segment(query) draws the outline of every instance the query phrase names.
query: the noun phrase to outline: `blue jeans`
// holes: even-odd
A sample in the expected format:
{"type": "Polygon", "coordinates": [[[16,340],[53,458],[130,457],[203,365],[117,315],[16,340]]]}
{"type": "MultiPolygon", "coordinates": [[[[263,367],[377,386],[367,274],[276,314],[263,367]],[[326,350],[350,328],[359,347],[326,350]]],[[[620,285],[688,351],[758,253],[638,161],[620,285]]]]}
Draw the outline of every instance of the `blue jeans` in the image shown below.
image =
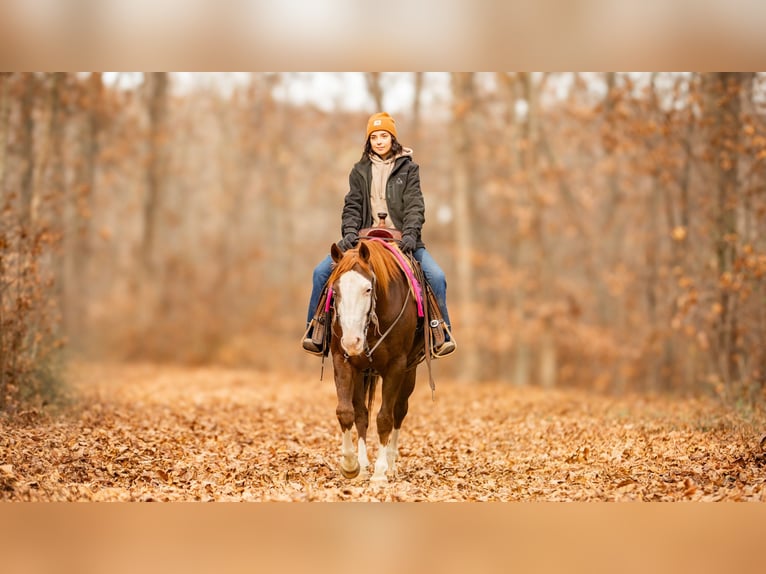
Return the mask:
{"type": "MultiPolygon", "coordinates": [[[[446,305],[446,292],[447,286],[446,277],[443,271],[424,247],[414,250],[413,256],[420,264],[428,283],[433,291],[442,316],[447,326],[451,328],[451,324],[446,305]]],[[[307,317],[308,324],[313,317],[322,291],[332,271],[332,259],[329,255],[314,268],[312,290],[307,317]]]]}
{"type": "Polygon", "coordinates": [[[313,278],[312,291],[308,311],[307,320],[307,324],[311,322],[315,311],[319,302],[319,298],[332,270],[332,258],[328,254],[315,268],[313,272],[313,278]]]}

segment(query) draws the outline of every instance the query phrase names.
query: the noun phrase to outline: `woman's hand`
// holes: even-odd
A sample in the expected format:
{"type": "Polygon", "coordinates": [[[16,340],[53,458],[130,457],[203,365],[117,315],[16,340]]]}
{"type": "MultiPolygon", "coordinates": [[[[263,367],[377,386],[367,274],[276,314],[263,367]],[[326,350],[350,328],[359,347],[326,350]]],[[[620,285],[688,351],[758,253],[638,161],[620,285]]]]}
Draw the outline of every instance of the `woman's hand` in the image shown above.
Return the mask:
{"type": "Polygon", "coordinates": [[[416,239],[410,235],[403,235],[400,243],[400,247],[403,252],[407,254],[414,252],[416,245],[416,239]]]}
{"type": "Polygon", "coordinates": [[[344,252],[349,249],[353,248],[358,242],[359,236],[357,232],[348,232],[343,238],[337,245],[344,252]]]}

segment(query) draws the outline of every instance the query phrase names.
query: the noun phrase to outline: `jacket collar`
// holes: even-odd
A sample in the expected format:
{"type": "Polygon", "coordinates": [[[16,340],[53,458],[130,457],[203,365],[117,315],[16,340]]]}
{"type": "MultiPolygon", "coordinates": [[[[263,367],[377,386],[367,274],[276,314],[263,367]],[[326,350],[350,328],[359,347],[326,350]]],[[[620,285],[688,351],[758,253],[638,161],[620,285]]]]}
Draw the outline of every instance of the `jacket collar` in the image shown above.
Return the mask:
{"type": "MultiPolygon", "coordinates": [[[[371,172],[371,168],[372,162],[369,157],[365,155],[355,166],[355,169],[361,173],[366,178],[368,178],[371,172]]],[[[402,155],[396,158],[391,174],[393,174],[401,168],[401,166],[410,161],[412,161],[412,155],[411,153],[402,155]]]]}

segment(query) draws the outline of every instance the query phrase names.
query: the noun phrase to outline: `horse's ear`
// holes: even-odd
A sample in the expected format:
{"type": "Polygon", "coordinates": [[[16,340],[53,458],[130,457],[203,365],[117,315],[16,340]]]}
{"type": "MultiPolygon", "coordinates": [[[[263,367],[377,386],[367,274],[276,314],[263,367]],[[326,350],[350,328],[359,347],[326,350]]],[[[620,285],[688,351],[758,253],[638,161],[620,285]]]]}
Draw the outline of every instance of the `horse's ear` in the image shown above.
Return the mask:
{"type": "Polygon", "coordinates": [[[370,255],[370,251],[368,246],[365,241],[360,241],[358,251],[359,256],[361,260],[365,263],[369,261],[370,255]]]}
{"type": "Polygon", "coordinates": [[[335,263],[338,263],[343,256],[343,253],[336,243],[333,243],[331,247],[330,253],[332,258],[335,263]]]}

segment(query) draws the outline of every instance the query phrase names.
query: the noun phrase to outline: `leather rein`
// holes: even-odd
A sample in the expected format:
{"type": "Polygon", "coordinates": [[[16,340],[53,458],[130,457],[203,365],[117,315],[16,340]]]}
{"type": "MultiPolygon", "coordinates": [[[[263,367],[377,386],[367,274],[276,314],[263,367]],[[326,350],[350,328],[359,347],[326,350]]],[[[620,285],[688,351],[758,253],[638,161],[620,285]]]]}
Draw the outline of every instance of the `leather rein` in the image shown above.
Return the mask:
{"type": "MultiPolygon", "coordinates": [[[[398,315],[385,332],[381,336],[372,348],[365,352],[365,354],[371,362],[372,360],[372,355],[377,348],[390,333],[402,317],[410,298],[410,290],[407,288],[407,294],[400,311],[398,315]]],[[[374,305],[371,303],[370,313],[368,315],[366,332],[369,328],[369,325],[371,321],[371,317],[374,305]]]]}

